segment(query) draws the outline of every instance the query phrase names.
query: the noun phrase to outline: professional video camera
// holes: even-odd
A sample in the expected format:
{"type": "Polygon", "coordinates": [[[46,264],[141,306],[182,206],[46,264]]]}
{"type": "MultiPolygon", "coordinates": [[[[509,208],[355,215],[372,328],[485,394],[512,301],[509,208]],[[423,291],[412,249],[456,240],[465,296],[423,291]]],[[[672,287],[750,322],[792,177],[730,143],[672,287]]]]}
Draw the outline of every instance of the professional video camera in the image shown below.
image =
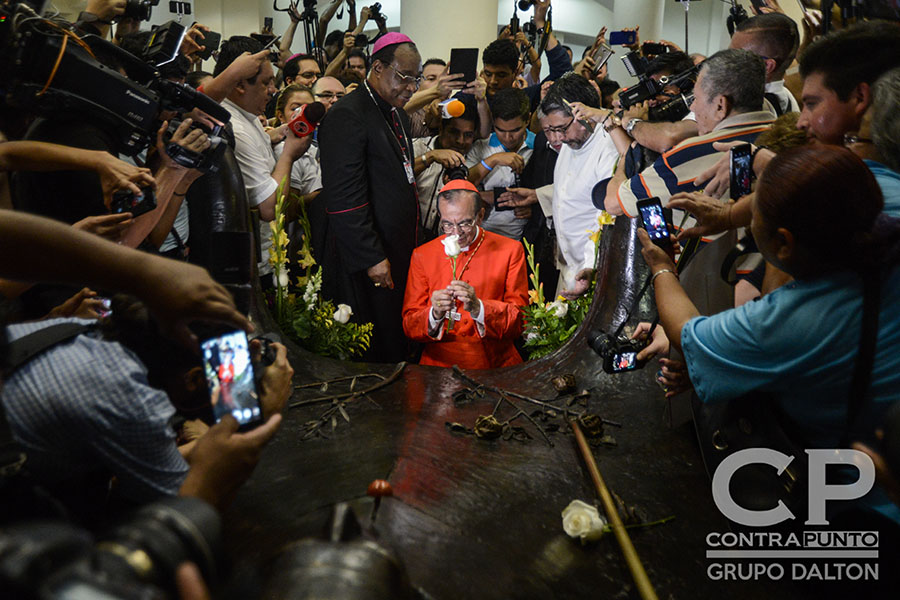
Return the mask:
{"type": "Polygon", "coordinates": [[[130,519],[95,541],[87,531],[66,523],[49,521],[27,522],[5,527],[0,536],[0,586],[4,596],[25,600],[53,598],[177,598],[175,571],[182,562],[191,561],[197,565],[207,582],[216,581],[216,569],[221,546],[221,525],[219,516],[213,508],[201,500],[187,497],[173,497],[143,507],[130,519]]]}
{"type": "Polygon", "coordinates": [[[187,30],[183,25],[173,20],[151,30],[149,38],[139,57],[149,64],[160,67],[173,61],[179,56],[179,51],[187,30]]]}
{"type": "Polygon", "coordinates": [[[38,2],[0,0],[0,92],[9,104],[51,116],[79,114],[118,133],[121,152],[133,156],[145,149],[155,138],[160,111],[167,110],[185,112],[198,108],[224,124],[230,119],[230,114],[216,102],[188,86],[161,79],[156,67],[95,35],[77,36],[70,23],[42,18],[36,10],[38,2]],[[98,61],[98,55],[120,66],[128,76],[98,61]]]}
{"type": "Polygon", "coordinates": [[[687,114],[693,97],[691,93],[700,68],[696,66],[672,76],[663,76],[659,80],[655,80],[646,75],[646,63],[641,71],[637,75],[639,79],[638,83],[622,91],[619,96],[621,106],[626,109],[634,105],[659,96],[664,95],[672,99],[651,109],[650,119],[654,121],[671,121],[678,120],[687,114]],[[674,86],[678,91],[665,91],[674,86]]]}
{"type": "Polygon", "coordinates": [[[609,334],[603,331],[593,331],[588,334],[587,340],[589,345],[597,354],[603,358],[603,370],[608,373],[613,374],[638,369],[644,367],[645,361],[640,361],[636,358],[637,354],[649,344],[649,336],[645,339],[631,339],[625,336],[609,334]]]}
{"type": "Polygon", "coordinates": [[[674,98],[662,104],[650,108],[649,113],[649,120],[652,122],[673,122],[681,120],[690,113],[690,107],[694,100],[694,93],[689,93],[679,92],[674,98]]]}

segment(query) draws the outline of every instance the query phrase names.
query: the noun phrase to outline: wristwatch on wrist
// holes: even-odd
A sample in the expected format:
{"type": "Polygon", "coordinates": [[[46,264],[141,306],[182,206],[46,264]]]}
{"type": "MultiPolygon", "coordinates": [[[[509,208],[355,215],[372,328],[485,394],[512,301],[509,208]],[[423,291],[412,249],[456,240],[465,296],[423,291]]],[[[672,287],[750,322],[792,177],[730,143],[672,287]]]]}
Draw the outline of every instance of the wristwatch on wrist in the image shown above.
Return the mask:
{"type": "Polygon", "coordinates": [[[627,134],[631,135],[633,129],[638,122],[643,122],[643,119],[637,118],[632,118],[624,127],[624,129],[627,134]]]}
{"type": "Polygon", "coordinates": [[[606,118],[601,122],[604,130],[608,133],[617,128],[621,126],[621,119],[615,115],[613,111],[610,111],[606,118]]]}

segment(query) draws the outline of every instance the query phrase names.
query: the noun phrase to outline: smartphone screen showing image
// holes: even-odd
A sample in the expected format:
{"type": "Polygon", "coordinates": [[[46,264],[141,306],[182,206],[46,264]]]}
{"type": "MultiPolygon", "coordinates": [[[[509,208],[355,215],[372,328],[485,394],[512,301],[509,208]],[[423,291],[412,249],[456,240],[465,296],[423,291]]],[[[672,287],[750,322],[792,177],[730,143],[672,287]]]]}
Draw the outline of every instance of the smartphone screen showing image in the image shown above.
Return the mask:
{"type": "Polygon", "coordinates": [[[238,422],[241,429],[252,428],[261,422],[263,417],[255,381],[253,366],[250,359],[249,346],[245,331],[234,331],[221,336],[208,339],[202,342],[201,347],[205,375],[209,386],[211,404],[216,422],[220,421],[226,414],[231,414],[238,422]]]}
{"type": "Polygon", "coordinates": [[[661,203],[656,197],[640,201],[637,204],[643,226],[647,232],[651,240],[658,245],[670,246],[670,234],[661,203]]]}
{"type": "Polygon", "coordinates": [[[102,308],[98,310],[98,318],[104,318],[109,316],[112,314],[111,305],[111,298],[104,298],[100,297],[102,298],[97,298],[101,303],[102,308]]]}
{"type": "Polygon", "coordinates": [[[737,200],[751,192],[752,175],[752,156],[750,144],[742,144],[731,149],[730,156],[730,196],[732,200],[737,200]]]}
{"type": "Polygon", "coordinates": [[[123,190],[113,193],[112,200],[110,206],[110,212],[114,214],[119,214],[129,212],[135,218],[156,209],[157,205],[154,190],[150,187],[146,187],[142,189],[142,195],[138,196],[129,190],[123,190]]]}

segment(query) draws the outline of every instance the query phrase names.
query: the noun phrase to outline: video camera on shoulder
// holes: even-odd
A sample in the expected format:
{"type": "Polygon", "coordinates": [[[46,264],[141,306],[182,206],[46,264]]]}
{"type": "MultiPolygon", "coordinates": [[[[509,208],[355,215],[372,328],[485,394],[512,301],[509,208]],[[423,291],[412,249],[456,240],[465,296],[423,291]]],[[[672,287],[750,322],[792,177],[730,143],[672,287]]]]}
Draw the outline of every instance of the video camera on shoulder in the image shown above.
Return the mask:
{"type": "MultiPolygon", "coordinates": [[[[646,59],[641,58],[640,68],[636,67],[640,74],[638,83],[622,91],[619,96],[621,106],[625,109],[658,96],[665,95],[671,99],[650,109],[649,119],[654,122],[679,120],[690,112],[690,105],[693,101],[693,88],[700,69],[696,66],[674,75],[660,77],[658,81],[646,75],[646,59]],[[677,88],[677,91],[666,92],[667,88],[677,88]]],[[[629,55],[623,58],[623,63],[629,55]]]]}
{"type": "MultiPolygon", "coordinates": [[[[223,124],[231,119],[228,111],[210,98],[185,85],[162,79],[156,65],[152,64],[95,35],[86,35],[80,38],[81,43],[64,43],[71,33],[72,25],[63,21],[43,18],[38,11],[43,9],[37,2],[7,2],[0,3],[0,93],[11,105],[53,118],[62,114],[82,118],[115,133],[120,153],[132,156],[139,154],[155,139],[160,112],[164,110],[187,112],[199,108],[223,124]],[[102,55],[119,65],[114,68],[98,61],[96,57],[102,55]],[[128,76],[122,75],[118,68],[124,69],[128,76]]],[[[180,35],[178,27],[168,26],[154,36],[149,49],[154,61],[164,60],[163,53],[171,51],[180,35]]]]}
{"type": "Polygon", "coordinates": [[[649,344],[649,337],[645,339],[631,339],[624,336],[615,336],[600,330],[590,332],[587,337],[588,343],[592,350],[603,358],[603,369],[606,373],[615,374],[634,370],[642,368],[647,361],[637,360],[637,354],[649,344]]]}

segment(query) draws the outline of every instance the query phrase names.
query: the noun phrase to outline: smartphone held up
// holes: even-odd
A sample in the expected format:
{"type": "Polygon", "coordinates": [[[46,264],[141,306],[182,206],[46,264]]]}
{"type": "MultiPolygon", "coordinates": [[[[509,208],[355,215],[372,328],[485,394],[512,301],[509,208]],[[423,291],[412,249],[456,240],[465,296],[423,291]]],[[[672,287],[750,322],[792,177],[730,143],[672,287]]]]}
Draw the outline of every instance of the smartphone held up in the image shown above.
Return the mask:
{"type": "Polygon", "coordinates": [[[245,331],[235,331],[204,340],[201,344],[204,371],[210,392],[210,400],[215,420],[219,422],[224,416],[229,414],[233,416],[242,430],[252,428],[262,423],[264,419],[253,365],[251,359],[248,340],[245,331]]]}

